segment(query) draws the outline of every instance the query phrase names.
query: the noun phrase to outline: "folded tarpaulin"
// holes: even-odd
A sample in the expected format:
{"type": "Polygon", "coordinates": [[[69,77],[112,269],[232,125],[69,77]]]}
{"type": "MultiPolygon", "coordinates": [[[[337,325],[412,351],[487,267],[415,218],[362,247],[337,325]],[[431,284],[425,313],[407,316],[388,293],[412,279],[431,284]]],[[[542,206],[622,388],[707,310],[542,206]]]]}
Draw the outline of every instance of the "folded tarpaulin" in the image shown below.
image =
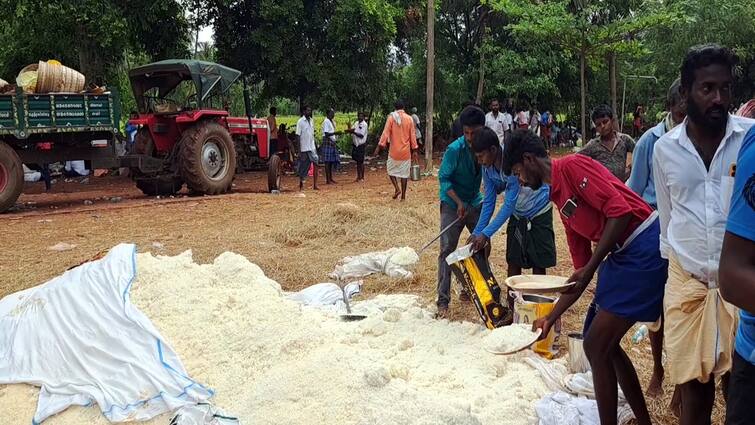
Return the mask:
{"type": "Polygon", "coordinates": [[[0,384],[29,384],[41,387],[34,423],[38,423],[72,405],[88,405],[96,402],[104,415],[111,422],[148,420],[155,416],[206,400],[212,396],[213,392],[189,377],[178,356],[162,337],[150,320],[130,302],[129,291],[136,274],[135,245],[122,244],[115,247],[102,259],[81,265],[46,283],[8,296],[0,300],[0,384]]]}

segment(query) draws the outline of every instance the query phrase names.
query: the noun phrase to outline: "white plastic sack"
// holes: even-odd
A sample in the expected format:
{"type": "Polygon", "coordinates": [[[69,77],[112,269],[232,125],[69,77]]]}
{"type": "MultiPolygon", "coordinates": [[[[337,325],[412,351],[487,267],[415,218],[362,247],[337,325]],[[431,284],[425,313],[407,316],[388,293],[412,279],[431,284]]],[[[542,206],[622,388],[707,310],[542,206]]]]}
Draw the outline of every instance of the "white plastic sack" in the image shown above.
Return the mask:
{"type": "MultiPolygon", "coordinates": [[[[561,425],[574,423],[578,425],[599,424],[593,381],[591,372],[570,374],[563,359],[548,361],[536,355],[531,355],[523,359],[527,364],[536,369],[548,388],[555,393],[547,395],[536,404],[536,410],[540,419],[539,425],[561,425]],[[568,422],[574,418],[574,412],[578,412],[580,422],[568,422]],[[592,412],[594,407],[594,419],[592,412]]],[[[619,424],[624,424],[630,421],[634,416],[620,388],[618,392],[619,399],[618,416],[619,424]]]]}
{"type": "Polygon", "coordinates": [[[85,161],[81,160],[75,160],[73,161],[66,161],[65,166],[65,170],[69,172],[74,171],[81,176],[85,176],[89,175],[90,171],[86,169],[85,161]]]}
{"type": "Polygon", "coordinates": [[[472,245],[468,244],[461,247],[456,250],[447,256],[446,259],[447,264],[451,265],[455,263],[471,257],[475,253],[472,249],[472,245]]]}
{"type": "Polygon", "coordinates": [[[201,403],[203,404],[185,406],[179,409],[176,414],[171,420],[169,425],[239,425],[240,421],[236,417],[232,416],[209,404],[201,403]]]}
{"type": "Polygon", "coordinates": [[[598,410],[597,409],[597,401],[584,398],[578,398],[563,392],[557,392],[547,395],[536,403],[535,408],[539,421],[539,425],[600,425],[598,410]]]}
{"type": "Polygon", "coordinates": [[[361,291],[361,281],[349,283],[345,286],[344,291],[335,283],[322,283],[313,285],[295,293],[290,294],[286,297],[307,306],[316,306],[320,307],[338,305],[343,301],[343,292],[345,291],[350,300],[354,296],[361,291]]]}
{"type": "MultiPolygon", "coordinates": [[[[576,396],[559,391],[547,395],[536,403],[535,408],[538,418],[538,425],[600,425],[599,413],[596,400],[576,396]]],[[[617,420],[620,425],[628,423],[634,416],[628,404],[624,403],[618,405],[617,420]]]]}
{"type": "Polygon", "coordinates": [[[136,274],[135,245],[122,244],[115,247],[102,259],[83,264],[44,284],[7,296],[0,301],[0,385],[25,383],[41,387],[37,408],[33,419],[36,424],[72,405],[89,405],[97,403],[103,415],[111,422],[142,421],[184,406],[206,401],[214,393],[190,378],[177,355],[146,316],[131,303],[128,293],[136,274]]]}
{"type": "Polygon", "coordinates": [[[375,273],[382,273],[392,278],[408,279],[412,277],[412,273],[409,269],[419,261],[419,257],[415,251],[408,247],[402,248],[394,248],[384,251],[366,253],[356,256],[343,258],[340,263],[329,276],[340,281],[345,281],[355,279],[362,278],[375,273]]]}

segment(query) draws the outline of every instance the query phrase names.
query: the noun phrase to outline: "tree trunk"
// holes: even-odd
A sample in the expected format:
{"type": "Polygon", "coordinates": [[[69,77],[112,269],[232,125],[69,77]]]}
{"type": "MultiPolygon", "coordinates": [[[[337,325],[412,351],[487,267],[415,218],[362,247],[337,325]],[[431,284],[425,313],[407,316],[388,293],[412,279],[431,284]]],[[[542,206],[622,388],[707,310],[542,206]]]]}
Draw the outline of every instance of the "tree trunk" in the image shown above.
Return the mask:
{"type": "Polygon", "coordinates": [[[617,86],[616,70],[617,66],[616,53],[611,51],[608,55],[609,78],[611,105],[615,118],[615,126],[617,131],[621,131],[621,125],[623,122],[623,117],[618,116],[617,86]]]}
{"type": "Polygon", "coordinates": [[[484,57],[484,53],[481,53],[480,57],[479,78],[476,97],[476,104],[482,105],[484,88],[485,78],[484,57]]]}
{"type": "Polygon", "coordinates": [[[587,90],[586,85],[586,57],[586,53],[584,47],[580,52],[580,81],[581,103],[581,123],[582,145],[584,146],[588,136],[586,124],[586,94],[587,90]]]}
{"type": "Polygon", "coordinates": [[[88,37],[85,28],[80,26],[77,28],[78,52],[79,66],[77,70],[85,76],[86,84],[93,83],[99,85],[106,83],[105,78],[105,70],[104,61],[101,56],[99,47],[88,37]]]}
{"type": "Polygon", "coordinates": [[[480,29],[481,33],[480,38],[480,53],[479,76],[476,98],[476,104],[482,105],[484,89],[485,79],[485,72],[484,51],[485,31],[485,27],[486,23],[485,14],[483,14],[480,25],[480,29]]]}
{"type": "Polygon", "coordinates": [[[434,42],[434,25],[435,17],[434,0],[427,0],[427,66],[426,97],[426,120],[425,143],[425,171],[430,173],[433,169],[433,119],[434,113],[433,109],[434,103],[434,65],[435,61],[434,42]]]}

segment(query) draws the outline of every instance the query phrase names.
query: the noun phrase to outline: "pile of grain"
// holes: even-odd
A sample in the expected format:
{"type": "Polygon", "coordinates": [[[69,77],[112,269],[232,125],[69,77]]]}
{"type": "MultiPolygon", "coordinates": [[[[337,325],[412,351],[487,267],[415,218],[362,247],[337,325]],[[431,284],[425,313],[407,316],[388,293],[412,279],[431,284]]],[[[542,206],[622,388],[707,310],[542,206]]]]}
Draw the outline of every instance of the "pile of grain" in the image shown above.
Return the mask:
{"type": "Polygon", "coordinates": [[[484,346],[491,351],[498,352],[509,352],[513,350],[521,348],[535,340],[536,334],[531,331],[531,325],[527,324],[513,324],[511,325],[498,328],[490,332],[484,339],[484,346]]]}
{"type": "MultiPolygon", "coordinates": [[[[534,403],[547,392],[544,382],[519,356],[495,356],[483,351],[483,338],[489,333],[478,324],[432,320],[432,315],[418,305],[417,297],[406,295],[384,295],[358,303],[359,310],[369,312],[369,317],[362,322],[340,322],[337,317],[283,298],[277,283],[265,277],[260,268],[238,255],[224,252],[212,264],[196,265],[189,252],[173,257],[138,256],[138,276],[131,292],[131,301],[147,315],[182,358],[191,376],[216,390],[215,403],[247,424],[486,424],[532,424],[535,420],[534,403]]],[[[0,386],[0,418],[13,418],[12,423],[30,423],[34,411],[38,391],[29,385],[0,386]]],[[[45,423],[51,425],[106,424],[96,407],[73,407],[45,423]]],[[[168,417],[159,417],[148,423],[165,425],[168,417]]]]}

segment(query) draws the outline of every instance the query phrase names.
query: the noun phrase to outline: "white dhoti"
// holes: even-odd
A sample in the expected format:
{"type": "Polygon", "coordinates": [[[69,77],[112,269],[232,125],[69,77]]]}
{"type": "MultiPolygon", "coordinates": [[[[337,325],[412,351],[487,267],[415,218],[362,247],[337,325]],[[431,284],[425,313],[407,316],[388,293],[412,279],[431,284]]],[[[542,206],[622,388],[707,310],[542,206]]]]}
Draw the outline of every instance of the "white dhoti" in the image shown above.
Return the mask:
{"type": "Polygon", "coordinates": [[[411,169],[411,159],[403,160],[394,160],[389,156],[386,164],[388,175],[393,177],[402,178],[409,178],[411,169]]]}

